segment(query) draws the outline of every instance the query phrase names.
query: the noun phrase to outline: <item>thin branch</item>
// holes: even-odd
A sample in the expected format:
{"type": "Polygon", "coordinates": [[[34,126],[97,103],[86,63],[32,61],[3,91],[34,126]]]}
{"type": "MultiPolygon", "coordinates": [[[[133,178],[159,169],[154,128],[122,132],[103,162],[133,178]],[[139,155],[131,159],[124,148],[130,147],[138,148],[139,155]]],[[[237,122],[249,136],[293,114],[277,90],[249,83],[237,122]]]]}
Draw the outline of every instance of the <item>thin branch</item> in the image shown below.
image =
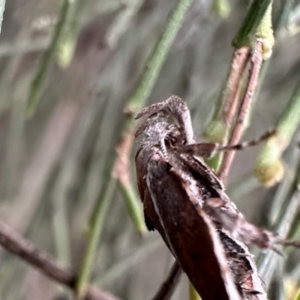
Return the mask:
{"type": "MultiPolygon", "coordinates": [[[[204,132],[204,136],[206,140],[224,145],[228,143],[229,136],[238,106],[241,86],[243,76],[250,58],[250,47],[242,47],[234,51],[232,60],[230,65],[230,69],[226,79],[225,84],[219,97],[213,117],[204,132]]],[[[223,155],[219,153],[212,158],[208,160],[211,167],[215,170],[219,170],[223,155]]]]}
{"type": "Polygon", "coordinates": [[[175,261],[166,279],[162,284],[156,294],[152,299],[153,300],[167,300],[171,299],[171,298],[180,278],[181,274],[182,274],[182,270],[177,261],[175,261]]]}
{"type": "Polygon", "coordinates": [[[238,105],[239,92],[242,76],[245,71],[249,57],[250,51],[249,47],[244,47],[234,51],[234,55],[232,60],[230,73],[228,81],[228,88],[227,86],[228,91],[226,91],[226,96],[224,100],[224,106],[222,110],[223,117],[224,123],[230,128],[233,123],[234,116],[238,105]]]}
{"type": "MultiPolygon", "coordinates": [[[[246,123],[248,119],[250,109],[253,98],[254,92],[258,82],[260,70],[263,62],[262,44],[261,40],[258,39],[255,44],[255,48],[252,56],[251,63],[249,78],[247,86],[241,106],[239,112],[233,132],[230,140],[229,145],[237,144],[240,140],[244,132],[246,123]]],[[[219,172],[220,177],[224,182],[227,178],[235,153],[235,151],[231,151],[226,153],[225,154],[219,172]]]]}
{"type": "MultiPolygon", "coordinates": [[[[59,283],[68,287],[72,290],[75,290],[76,275],[71,269],[63,267],[58,262],[54,261],[52,257],[43,251],[39,249],[33,244],[29,241],[25,239],[11,228],[1,221],[0,222],[0,245],[8,251],[13,254],[19,257],[26,262],[32,266],[38,269],[40,272],[59,283]]],[[[88,286],[84,300],[117,300],[117,298],[109,293],[105,292],[99,290],[94,287],[88,286]]]]}
{"type": "MultiPolygon", "coordinates": [[[[205,130],[204,135],[205,139],[209,140],[209,141],[218,143],[222,145],[228,143],[228,138],[238,106],[240,90],[243,75],[246,69],[247,65],[249,59],[250,49],[246,47],[242,47],[244,48],[236,49],[234,52],[226,82],[224,87],[217,103],[216,108],[214,115],[212,119],[205,130]]],[[[210,164],[213,169],[217,170],[220,166],[222,154],[218,154],[210,160],[210,164]]]]}
{"type": "MultiPolygon", "coordinates": [[[[213,117],[205,131],[204,136],[208,141],[224,144],[228,144],[228,140],[239,101],[239,92],[244,72],[246,69],[249,59],[249,54],[253,41],[260,38],[262,42],[262,50],[263,58],[266,59],[270,57],[274,43],[274,38],[273,34],[271,16],[272,4],[272,0],[253,0],[249,8],[247,14],[241,27],[234,39],[232,43],[235,49],[234,54],[226,82],[219,100],[213,117]]],[[[207,161],[214,170],[218,171],[222,162],[222,154],[218,154],[207,161]]]]}
{"type": "Polygon", "coordinates": [[[138,198],[132,184],[130,173],[130,155],[133,143],[134,138],[134,134],[132,129],[125,133],[117,147],[117,158],[113,170],[113,176],[118,180],[119,186],[126,201],[127,207],[131,218],[138,232],[142,234],[145,233],[146,229],[143,216],[141,207],[141,203],[138,198]]]}
{"type": "Polygon", "coordinates": [[[213,117],[210,123],[205,131],[204,136],[213,142],[217,142],[222,144],[225,143],[237,108],[239,91],[242,77],[246,68],[248,61],[250,52],[250,48],[242,47],[244,48],[236,49],[234,52],[226,82],[221,94],[217,103],[215,112],[213,117]],[[216,130],[212,130],[216,122],[220,122],[221,120],[223,129],[222,127],[219,134],[216,130]]]}

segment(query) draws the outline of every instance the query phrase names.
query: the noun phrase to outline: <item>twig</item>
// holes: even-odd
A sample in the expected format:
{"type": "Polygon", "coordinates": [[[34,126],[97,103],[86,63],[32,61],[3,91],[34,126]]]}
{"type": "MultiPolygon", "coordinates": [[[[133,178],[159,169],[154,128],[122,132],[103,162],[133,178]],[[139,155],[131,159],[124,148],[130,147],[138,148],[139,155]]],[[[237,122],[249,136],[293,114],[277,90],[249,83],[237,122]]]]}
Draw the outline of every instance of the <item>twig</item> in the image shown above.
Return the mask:
{"type": "Polygon", "coordinates": [[[228,88],[227,86],[228,91],[224,100],[224,106],[222,110],[223,119],[229,130],[233,123],[234,116],[238,105],[239,92],[242,76],[245,71],[249,57],[250,51],[249,47],[245,47],[235,50],[234,53],[233,60],[232,60],[230,73],[228,81],[228,88]]]}
{"type": "MultiPolygon", "coordinates": [[[[216,109],[214,115],[212,119],[208,125],[204,133],[204,136],[208,141],[224,144],[228,143],[228,138],[233,122],[234,116],[236,112],[238,104],[240,87],[242,80],[243,75],[245,71],[249,58],[250,50],[247,46],[236,50],[235,49],[233,56],[228,76],[224,87],[217,103],[216,109]]],[[[214,158],[210,160],[210,164],[213,169],[217,170],[221,161],[221,154],[217,154],[214,158]]]]}
{"type": "Polygon", "coordinates": [[[171,299],[173,293],[179,280],[182,273],[182,270],[177,261],[175,261],[166,279],[162,284],[156,294],[152,299],[153,300],[167,300],[171,299]]]}
{"type": "MultiPolygon", "coordinates": [[[[61,284],[66,286],[73,290],[75,289],[76,275],[71,269],[63,267],[58,263],[53,260],[48,254],[39,249],[29,241],[25,239],[11,228],[1,221],[0,222],[0,245],[8,251],[13,254],[19,257],[23,260],[36,268],[40,271],[45,275],[61,284]]],[[[93,287],[88,287],[86,295],[84,299],[87,300],[117,300],[116,297],[106,292],[103,292],[93,287]]]]}
{"type": "Polygon", "coordinates": [[[40,61],[38,69],[36,74],[32,82],[26,105],[27,114],[30,118],[35,111],[40,97],[45,80],[55,52],[62,32],[62,30],[66,20],[70,6],[71,0],[64,0],[61,7],[59,19],[57,24],[50,44],[48,49],[44,53],[40,61]]]}
{"type": "Polygon", "coordinates": [[[132,129],[127,131],[122,138],[117,148],[117,158],[114,167],[112,176],[113,176],[118,180],[119,186],[123,194],[126,201],[127,207],[129,210],[130,215],[138,232],[142,234],[146,231],[143,215],[141,213],[141,204],[138,200],[135,191],[131,182],[130,169],[130,155],[133,142],[134,138],[134,134],[132,129]]]}
{"type": "MultiPolygon", "coordinates": [[[[233,132],[230,140],[229,145],[237,144],[240,140],[244,131],[252,101],[255,89],[259,78],[259,74],[262,64],[263,59],[262,54],[262,44],[261,40],[256,40],[255,47],[253,55],[252,54],[250,73],[249,78],[247,86],[241,106],[239,112],[233,132]]],[[[219,172],[220,178],[224,181],[227,179],[229,170],[231,166],[235,153],[235,151],[232,151],[225,153],[219,172]]]]}
{"type": "Polygon", "coordinates": [[[110,201],[113,194],[116,188],[116,180],[109,180],[109,183],[104,182],[103,184],[102,193],[104,193],[100,195],[93,212],[90,229],[90,233],[88,241],[86,253],[83,260],[81,269],[78,278],[76,282],[76,292],[79,298],[82,298],[86,294],[87,290],[86,290],[91,273],[94,266],[94,258],[96,254],[99,238],[101,235],[103,229],[103,225],[109,206],[110,201]],[[98,200],[101,199],[101,201],[98,200]]]}
{"type": "MultiPolygon", "coordinates": [[[[263,58],[268,58],[271,54],[274,41],[271,18],[272,0],[253,0],[248,10],[247,14],[241,27],[234,39],[232,43],[236,50],[234,55],[230,70],[228,74],[226,83],[219,100],[213,117],[205,131],[204,137],[210,141],[222,144],[228,144],[228,138],[233,122],[233,116],[236,115],[237,105],[239,98],[239,87],[241,83],[243,74],[246,68],[247,63],[249,59],[249,53],[252,43],[258,38],[262,39],[263,58]],[[241,58],[237,56],[242,52],[241,58]],[[237,63],[236,67],[233,63],[237,63]],[[233,69],[237,67],[237,71],[233,69]]],[[[222,154],[218,154],[208,161],[209,165],[215,170],[218,171],[222,160],[222,154]]]]}

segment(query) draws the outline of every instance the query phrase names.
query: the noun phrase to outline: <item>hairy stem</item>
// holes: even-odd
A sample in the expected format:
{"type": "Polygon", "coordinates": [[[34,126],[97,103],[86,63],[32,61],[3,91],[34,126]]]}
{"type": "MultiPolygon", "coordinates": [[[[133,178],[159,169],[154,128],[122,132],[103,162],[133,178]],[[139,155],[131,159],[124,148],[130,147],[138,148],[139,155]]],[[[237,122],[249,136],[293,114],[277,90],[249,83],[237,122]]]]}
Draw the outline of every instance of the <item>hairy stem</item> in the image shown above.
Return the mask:
{"type": "MultiPolygon", "coordinates": [[[[232,133],[229,145],[237,144],[240,140],[246,127],[247,122],[254,93],[258,82],[260,69],[261,69],[263,59],[262,56],[262,44],[260,40],[258,40],[252,57],[249,79],[238,115],[235,126],[232,133]]],[[[229,151],[224,154],[224,157],[219,172],[220,177],[224,182],[227,178],[235,153],[235,151],[229,151]]]]}

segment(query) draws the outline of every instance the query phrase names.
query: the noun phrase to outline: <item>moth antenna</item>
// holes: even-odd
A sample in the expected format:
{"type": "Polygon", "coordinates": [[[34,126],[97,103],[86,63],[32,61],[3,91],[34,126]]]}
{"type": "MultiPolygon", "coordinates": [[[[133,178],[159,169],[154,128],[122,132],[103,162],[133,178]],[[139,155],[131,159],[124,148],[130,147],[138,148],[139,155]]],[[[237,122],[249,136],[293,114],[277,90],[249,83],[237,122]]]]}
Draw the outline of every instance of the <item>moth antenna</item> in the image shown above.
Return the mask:
{"type": "Polygon", "coordinates": [[[258,138],[251,141],[245,142],[239,144],[233,145],[227,145],[223,146],[217,143],[196,143],[188,144],[184,146],[180,149],[183,153],[187,153],[193,155],[197,155],[202,157],[209,158],[213,156],[216,152],[241,150],[247,147],[254,146],[271,137],[275,134],[276,134],[276,129],[271,129],[258,138]]]}
{"type": "Polygon", "coordinates": [[[292,240],[277,239],[276,242],[278,244],[280,244],[284,246],[291,246],[296,248],[300,248],[300,241],[292,240]]]}
{"type": "Polygon", "coordinates": [[[239,144],[234,145],[230,145],[220,146],[215,149],[217,151],[224,151],[241,150],[246,148],[249,147],[255,146],[268,139],[276,134],[276,128],[275,130],[274,128],[269,130],[259,137],[259,138],[251,140],[252,141],[243,142],[239,144]]]}

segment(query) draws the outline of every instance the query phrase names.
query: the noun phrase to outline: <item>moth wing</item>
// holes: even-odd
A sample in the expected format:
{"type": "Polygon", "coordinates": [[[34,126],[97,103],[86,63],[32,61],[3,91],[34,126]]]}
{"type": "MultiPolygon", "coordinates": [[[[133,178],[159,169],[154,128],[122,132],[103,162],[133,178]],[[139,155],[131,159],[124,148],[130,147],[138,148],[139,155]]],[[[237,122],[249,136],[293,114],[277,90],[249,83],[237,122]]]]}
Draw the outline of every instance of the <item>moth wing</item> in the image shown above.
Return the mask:
{"type": "Polygon", "coordinates": [[[157,156],[148,162],[147,175],[146,182],[150,197],[145,199],[145,204],[147,208],[147,213],[155,225],[155,228],[159,231],[165,242],[185,272],[203,300],[219,299],[220,300],[240,300],[240,296],[236,288],[230,273],[228,265],[226,261],[223,248],[213,224],[207,215],[201,210],[198,211],[190,200],[180,177],[172,167],[161,157],[157,156]]]}
{"type": "Polygon", "coordinates": [[[151,218],[151,214],[149,214],[149,209],[150,211],[149,205],[151,202],[151,201],[148,190],[147,189],[145,193],[144,208],[144,217],[146,226],[149,231],[152,231],[156,229],[155,225],[151,218]]]}
{"type": "Polygon", "coordinates": [[[223,191],[225,190],[224,186],[222,182],[215,172],[204,162],[202,158],[192,155],[184,153],[177,153],[178,157],[194,172],[198,174],[198,178],[201,178],[201,181],[208,186],[209,186],[219,191],[223,191]]]}
{"type": "Polygon", "coordinates": [[[142,151],[138,151],[136,155],[135,160],[136,172],[137,182],[140,198],[143,204],[144,216],[145,223],[148,230],[150,231],[155,230],[155,226],[151,218],[148,214],[148,208],[147,206],[149,202],[149,193],[146,182],[146,178],[147,170],[143,160],[143,156],[141,152],[142,151]]]}
{"type": "Polygon", "coordinates": [[[248,245],[254,244],[261,248],[268,248],[271,246],[275,236],[269,231],[258,227],[251,223],[247,222],[243,215],[229,198],[225,192],[222,182],[218,177],[200,158],[187,154],[179,154],[179,158],[189,167],[195,180],[198,180],[200,184],[211,190],[212,194],[210,198],[203,201],[203,208],[213,219],[215,224],[220,224],[221,227],[225,229],[236,239],[248,245]]]}
{"type": "MultiPolygon", "coordinates": [[[[199,185],[205,186],[211,193],[211,197],[215,199],[219,198],[218,202],[219,204],[217,208],[214,204],[211,208],[217,210],[222,209],[228,210],[232,216],[234,215],[238,216],[240,213],[235,205],[229,198],[225,191],[224,185],[221,180],[213,170],[199,157],[193,155],[178,153],[177,155],[180,160],[186,165],[187,165],[193,176],[199,183],[199,185]]],[[[209,206],[214,200],[210,201],[206,201],[206,205],[209,206]]]]}
{"type": "MultiPolygon", "coordinates": [[[[184,184],[184,189],[190,196],[188,198],[198,212],[199,216],[209,218],[206,222],[214,222],[215,218],[223,225],[233,234],[237,220],[241,220],[240,214],[235,205],[230,200],[221,185],[216,184],[214,185],[216,198],[209,198],[202,202],[204,207],[194,205],[195,202],[198,203],[195,199],[191,199],[192,197],[197,198],[197,195],[193,196],[194,193],[192,181],[198,179],[203,185],[203,177],[214,175],[208,167],[197,160],[195,162],[187,164],[200,176],[194,176],[191,178],[183,175],[181,169],[174,168],[172,172],[178,176],[184,184]]],[[[246,298],[244,299],[267,300],[266,295],[262,287],[260,278],[259,278],[256,267],[246,246],[232,239],[231,234],[227,234],[230,233],[219,228],[218,232],[218,236],[221,240],[222,247],[224,247],[226,256],[226,260],[234,277],[235,282],[239,292],[246,298]]],[[[194,157],[187,159],[190,163],[194,157]]],[[[210,182],[214,182],[213,177],[210,182]]],[[[216,174],[214,178],[218,179],[216,174]]],[[[214,223],[213,228],[215,228],[214,223]]]]}

